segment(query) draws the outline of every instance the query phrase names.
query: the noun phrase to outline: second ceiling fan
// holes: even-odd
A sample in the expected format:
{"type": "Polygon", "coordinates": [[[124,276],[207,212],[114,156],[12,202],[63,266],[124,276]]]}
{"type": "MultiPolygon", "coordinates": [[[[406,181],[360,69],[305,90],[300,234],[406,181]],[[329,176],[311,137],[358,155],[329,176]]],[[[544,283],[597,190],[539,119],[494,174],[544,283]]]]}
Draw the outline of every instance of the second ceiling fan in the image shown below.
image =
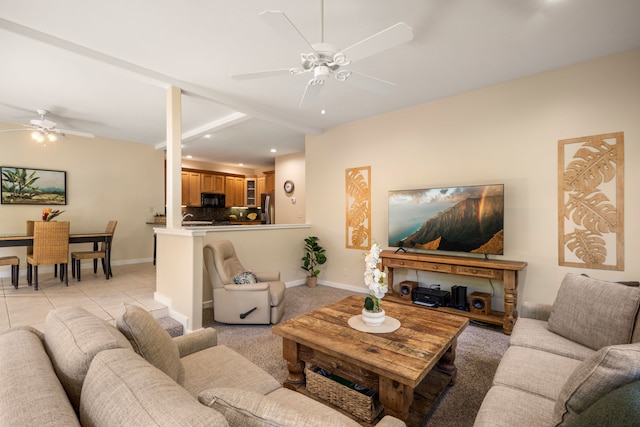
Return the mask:
{"type": "Polygon", "coordinates": [[[243,80],[282,75],[298,75],[307,73],[311,75],[299,104],[300,109],[309,107],[317,103],[322,88],[326,80],[332,76],[339,81],[348,81],[364,89],[379,93],[385,93],[396,84],[352,70],[345,69],[350,64],[412,40],[413,36],[412,28],[402,22],[398,23],[343,49],[337,49],[334,45],[324,42],[324,0],[321,4],[320,39],[319,43],[310,43],[282,11],[264,10],[260,15],[274,30],[293,44],[301,51],[299,67],[268,70],[231,75],[232,79],[243,80]]]}

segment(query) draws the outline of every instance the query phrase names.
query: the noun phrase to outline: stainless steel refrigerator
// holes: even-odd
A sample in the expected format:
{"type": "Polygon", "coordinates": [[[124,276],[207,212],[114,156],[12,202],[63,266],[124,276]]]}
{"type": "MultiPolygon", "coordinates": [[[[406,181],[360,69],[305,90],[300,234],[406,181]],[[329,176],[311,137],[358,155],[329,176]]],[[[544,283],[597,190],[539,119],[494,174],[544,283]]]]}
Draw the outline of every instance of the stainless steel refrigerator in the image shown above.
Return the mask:
{"type": "Polygon", "coordinates": [[[266,193],[261,193],[261,224],[275,224],[274,194],[273,191],[266,193]]]}

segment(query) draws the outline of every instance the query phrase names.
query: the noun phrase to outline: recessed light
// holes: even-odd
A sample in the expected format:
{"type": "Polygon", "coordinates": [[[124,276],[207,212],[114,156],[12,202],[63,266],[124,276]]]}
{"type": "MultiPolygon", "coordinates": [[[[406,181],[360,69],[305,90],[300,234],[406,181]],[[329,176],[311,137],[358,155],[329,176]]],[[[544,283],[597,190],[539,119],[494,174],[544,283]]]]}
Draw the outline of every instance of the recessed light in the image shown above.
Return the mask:
{"type": "Polygon", "coordinates": [[[203,136],[205,137],[203,138],[211,138],[211,134],[207,134],[203,136]]]}
{"type": "Polygon", "coordinates": [[[278,151],[274,148],[273,148],[271,149],[270,150],[271,153],[275,153],[278,151]]]}
{"type": "Polygon", "coordinates": [[[244,164],[243,163],[239,163],[238,166],[244,166],[244,164]]]}
{"type": "Polygon", "coordinates": [[[327,110],[323,109],[320,111],[321,115],[325,115],[326,113],[326,111],[327,110]]]}
{"type": "Polygon", "coordinates": [[[192,155],[187,155],[186,158],[188,159],[192,159],[192,155]]]}

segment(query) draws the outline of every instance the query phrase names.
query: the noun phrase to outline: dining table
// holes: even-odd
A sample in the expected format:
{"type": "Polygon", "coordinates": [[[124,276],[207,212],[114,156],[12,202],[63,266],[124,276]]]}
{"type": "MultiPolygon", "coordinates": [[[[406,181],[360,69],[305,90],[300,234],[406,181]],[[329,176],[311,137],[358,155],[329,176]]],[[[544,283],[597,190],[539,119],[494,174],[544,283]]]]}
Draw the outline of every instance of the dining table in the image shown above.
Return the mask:
{"type": "MultiPolygon", "coordinates": [[[[104,232],[88,233],[74,233],[69,235],[69,244],[86,243],[93,243],[93,250],[98,251],[98,243],[105,242],[105,264],[109,272],[111,271],[111,265],[110,263],[112,234],[104,232]]],[[[22,247],[33,246],[33,235],[23,234],[17,234],[15,235],[0,235],[0,247],[22,247]]],[[[107,281],[110,275],[106,274],[107,281]]]]}

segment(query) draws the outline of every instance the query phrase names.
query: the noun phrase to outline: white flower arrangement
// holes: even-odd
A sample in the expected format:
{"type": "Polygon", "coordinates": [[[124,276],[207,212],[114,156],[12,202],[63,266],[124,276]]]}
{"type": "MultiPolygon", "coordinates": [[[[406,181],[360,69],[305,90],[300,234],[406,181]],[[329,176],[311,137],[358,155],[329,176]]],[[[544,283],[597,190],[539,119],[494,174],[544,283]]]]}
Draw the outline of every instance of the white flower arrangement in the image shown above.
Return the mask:
{"type": "Polygon", "coordinates": [[[369,295],[365,300],[365,309],[370,311],[377,312],[381,310],[380,305],[380,301],[388,291],[388,287],[386,281],[386,274],[378,268],[380,251],[382,251],[381,247],[374,241],[369,252],[365,256],[365,266],[364,279],[365,283],[369,289],[369,295]]]}

